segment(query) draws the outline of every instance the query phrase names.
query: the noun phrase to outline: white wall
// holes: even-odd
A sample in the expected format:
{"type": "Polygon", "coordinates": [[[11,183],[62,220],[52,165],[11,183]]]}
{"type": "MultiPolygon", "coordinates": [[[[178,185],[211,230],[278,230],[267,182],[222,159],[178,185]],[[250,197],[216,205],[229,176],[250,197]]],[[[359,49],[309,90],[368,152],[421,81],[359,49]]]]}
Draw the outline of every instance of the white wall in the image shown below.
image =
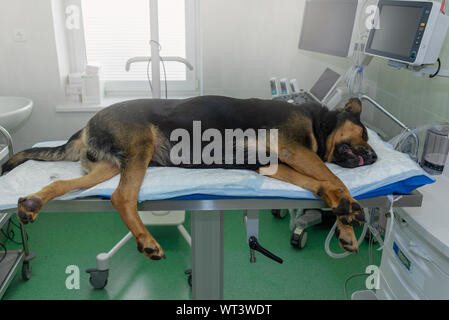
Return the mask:
{"type": "Polygon", "coordinates": [[[20,128],[11,133],[17,150],[29,147],[37,141],[68,138],[71,134],[82,127],[93,114],[56,114],[55,109],[56,104],[61,102],[63,97],[54,28],[52,10],[52,0],[40,0],[36,1],[26,0],[0,0],[0,95],[24,96],[33,100],[35,104],[31,118],[20,128]],[[13,35],[16,28],[25,30],[27,41],[23,42],[15,42],[13,35]]]}
{"type": "MultiPolygon", "coordinates": [[[[327,66],[343,74],[352,64],[352,59],[336,57],[299,50],[298,45],[305,0],[200,0],[202,30],[204,94],[212,94],[227,95],[242,98],[256,97],[270,98],[269,79],[274,76],[279,79],[285,77],[289,79],[296,78],[302,88],[309,90],[327,66]]],[[[365,82],[367,86],[367,91],[370,95],[375,96],[377,75],[379,67],[378,63],[372,63],[365,72],[365,82]]],[[[363,119],[368,123],[372,122],[373,114],[379,112],[368,104],[364,104],[363,119]]],[[[369,0],[364,5],[368,5],[374,0],[369,0]]]]}
{"type": "MultiPolygon", "coordinates": [[[[201,12],[203,36],[203,55],[204,93],[229,95],[237,97],[270,97],[269,79],[274,76],[278,77],[297,78],[301,87],[309,89],[327,65],[319,61],[321,55],[306,55],[298,49],[300,29],[304,4],[304,0],[201,0],[201,12]]],[[[346,67],[348,59],[338,58],[331,58],[334,67],[346,67]]]]}
{"type": "MultiPolygon", "coordinates": [[[[270,92],[267,80],[273,76],[299,79],[301,87],[308,89],[314,83],[326,66],[332,65],[337,71],[344,71],[350,64],[350,59],[336,58],[318,54],[304,53],[297,49],[304,0],[199,0],[202,30],[201,37],[203,56],[203,85],[205,94],[218,94],[239,97],[253,97],[270,98],[270,92]]],[[[0,0],[0,95],[15,95],[28,97],[36,103],[32,116],[23,126],[12,133],[17,151],[26,148],[39,141],[65,139],[84,126],[93,113],[55,113],[55,107],[63,101],[62,79],[68,70],[62,27],[54,31],[54,25],[61,25],[61,17],[53,15],[53,11],[59,16],[64,9],[61,0],[0,0]],[[24,29],[27,37],[27,42],[14,42],[13,31],[17,28],[24,29]]]]}

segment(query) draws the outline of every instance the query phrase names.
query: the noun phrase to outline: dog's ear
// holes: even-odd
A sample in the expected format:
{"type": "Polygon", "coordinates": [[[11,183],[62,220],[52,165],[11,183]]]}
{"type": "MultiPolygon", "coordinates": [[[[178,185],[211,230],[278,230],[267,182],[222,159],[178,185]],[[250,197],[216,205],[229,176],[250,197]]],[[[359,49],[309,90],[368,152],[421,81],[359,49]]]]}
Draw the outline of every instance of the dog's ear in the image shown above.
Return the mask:
{"type": "Polygon", "coordinates": [[[343,111],[350,112],[359,117],[362,111],[362,105],[361,101],[357,98],[351,98],[347,103],[344,108],[343,111]]]}

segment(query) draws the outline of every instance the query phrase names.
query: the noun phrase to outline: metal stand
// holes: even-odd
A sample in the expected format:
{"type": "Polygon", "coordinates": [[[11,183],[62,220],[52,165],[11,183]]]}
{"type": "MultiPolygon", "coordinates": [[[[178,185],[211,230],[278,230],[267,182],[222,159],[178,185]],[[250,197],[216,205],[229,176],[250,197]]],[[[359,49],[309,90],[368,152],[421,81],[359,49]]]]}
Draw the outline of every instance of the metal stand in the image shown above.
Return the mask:
{"type": "Polygon", "coordinates": [[[192,298],[198,300],[219,300],[223,299],[223,211],[193,211],[191,215],[192,257],[192,277],[193,287],[192,298]]]}
{"type": "MultiPolygon", "coordinates": [[[[358,98],[362,101],[367,101],[369,102],[388,117],[392,120],[398,125],[405,130],[409,132],[414,140],[414,144],[413,153],[410,155],[412,159],[418,162],[419,143],[419,139],[416,133],[414,132],[407,126],[393,115],[381,105],[376,101],[370,97],[366,95],[362,95],[358,98]]],[[[393,147],[396,149],[400,146],[397,145],[393,147]]]]}
{"type": "MultiPolygon", "coordinates": [[[[160,200],[146,201],[138,204],[139,211],[158,211],[187,210],[192,211],[192,249],[193,275],[193,299],[219,299],[223,297],[223,219],[222,210],[255,210],[277,208],[293,209],[302,207],[309,208],[324,208],[328,206],[321,200],[270,199],[243,199],[176,200],[160,200]]],[[[54,200],[46,205],[46,212],[107,212],[115,210],[110,201],[96,197],[74,200],[54,200]]],[[[394,207],[419,207],[422,203],[422,196],[418,191],[414,191],[408,195],[405,195],[393,204],[394,207]]],[[[377,207],[382,208],[389,208],[391,204],[387,196],[359,200],[361,206],[367,208],[377,207]]]]}
{"type": "MultiPolygon", "coordinates": [[[[133,236],[131,232],[128,232],[119,242],[114,245],[112,249],[105,253],[101,253],[96,256],[97,267],[87,269],[86,272],[90,275],[89,280],[90,284],[96,289],[104,289],[108,282],[109,272],[111,263],[110,262],[113,257],[133,236]]],[[[185,211],[167,211],[163,212],[143,211],[138,211],[144,225],[149,226],[176,226],[178,230],[191,247],[191,238],[189,234],[186,230],[183,225],[185,218],[185,211]]]]}
{"type": "MultiPolygon", "coordinates": [[[[3,259],[0,265],[0,299],[8,287],[8,286],[15,275],[21,263],[22,263],[22,278],[26,281],[31,278],[32,271],[30,261],[35,257],[34,253],[29,251],[25,229],[23,224],[20,222],[20,227],[23,250],[19,250],[3,252],[0,252],[0,259],[3,259]]],[[[12,141],[11,137],[7,130],[0,126],[0,134],[6,139],[9,157],[12,157],[14,153],[12,141]]],[[[0,229],[8,223],[13,213],[0,213],[0,229]]]]}

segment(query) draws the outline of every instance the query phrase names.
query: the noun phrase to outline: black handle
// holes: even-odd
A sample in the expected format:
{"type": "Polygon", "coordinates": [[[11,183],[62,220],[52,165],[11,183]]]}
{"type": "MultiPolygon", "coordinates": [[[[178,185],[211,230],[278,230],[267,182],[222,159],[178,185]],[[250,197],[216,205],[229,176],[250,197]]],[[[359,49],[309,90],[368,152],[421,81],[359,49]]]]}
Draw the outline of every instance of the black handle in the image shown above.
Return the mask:
{"type": "Polygon", "coordinates": [[[256,237],[252,236],[251,236],[248,241],[250,248],[257,251],[261,253],[267,257],[281,264],[283,263],[283,260],[279,257],[275,255],[261,246],[258,241],[256,237]]]}

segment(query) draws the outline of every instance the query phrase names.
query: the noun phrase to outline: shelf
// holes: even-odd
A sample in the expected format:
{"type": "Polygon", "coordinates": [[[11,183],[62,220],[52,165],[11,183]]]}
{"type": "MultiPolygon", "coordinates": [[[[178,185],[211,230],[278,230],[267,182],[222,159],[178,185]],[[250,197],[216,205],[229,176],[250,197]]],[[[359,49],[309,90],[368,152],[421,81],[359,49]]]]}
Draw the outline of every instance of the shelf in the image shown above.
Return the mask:
{"type": "MultiPolygon", "coordinates": [[[[8,251],[6,257],[1,261],[0,266],[0,300],[3,295],[12,279],[13,279],[24,257],[24,252],[21,250],[17,250],[13,251],[8,251]]],[[[0,258],[1,260],[5,252],[0,252],[0,258]]]]}
{"type": "Polygon", "coordinates": [[[8,213],[0,212],[0,229],[8,222],[11,215],[11,213],[8,213]]]}

